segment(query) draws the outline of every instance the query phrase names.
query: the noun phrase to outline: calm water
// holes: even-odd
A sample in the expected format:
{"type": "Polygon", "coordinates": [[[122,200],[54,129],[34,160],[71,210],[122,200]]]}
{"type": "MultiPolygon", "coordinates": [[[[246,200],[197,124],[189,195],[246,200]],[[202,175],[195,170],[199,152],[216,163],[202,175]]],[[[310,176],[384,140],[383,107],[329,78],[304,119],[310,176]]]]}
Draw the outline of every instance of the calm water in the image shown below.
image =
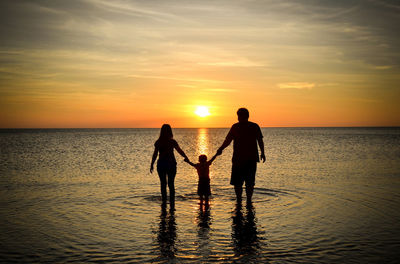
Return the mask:
{"type": "MultiPolygon", "coordinates": [[[[196,192],[197,176],[195,170],[178,157],[178,171],[176,179],[176,211],[161,207],[159,195],[159,182],[157,174],[148,172],[154,143],[159,133],[159,129],[22,130],[0,130],[0,262],[107,262],[204,263],[208,262],[243,263],[286,263],[290,262],[315,263],[396,263],[400,249],[400,128],[267,128],[263,130],[267,162],[258,166],[253,208],[240,207],[236,205],[233,188],[229,185],[231,146],[211,166],[211,186],[213,194],[209,210],[201,210],[196,192]]],[[[193,162],[201,152],[211,156],[221,144],[228,129],[174,129],[175,138],[193,162]]]]}

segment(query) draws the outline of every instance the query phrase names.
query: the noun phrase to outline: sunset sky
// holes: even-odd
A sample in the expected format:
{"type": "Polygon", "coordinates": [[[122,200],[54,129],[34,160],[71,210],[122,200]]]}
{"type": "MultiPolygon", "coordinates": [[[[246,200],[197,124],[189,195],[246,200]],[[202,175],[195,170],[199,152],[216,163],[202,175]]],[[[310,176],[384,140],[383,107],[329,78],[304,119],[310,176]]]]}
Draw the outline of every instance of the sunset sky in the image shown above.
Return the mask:
{"type": "Polygon", "coordinates": [[[248,107],[251,119],[264,127],[275,126],[400,126],[400,1],[391,0],[331,0],[302,0],[262,1],[240,0],[187,1],[170,0],[126,1],[90,0],[64,1],[58,0],[29,1],[1,0],[0,5],[0,128],[73,127],[159,127],[164,123],[169,123],[174,127],[229,127],[236,119],[236,110],[240,107],[248,107]],[[210,114],[204,117],[195,116],[196,106],[207,106],[210,114]]]}

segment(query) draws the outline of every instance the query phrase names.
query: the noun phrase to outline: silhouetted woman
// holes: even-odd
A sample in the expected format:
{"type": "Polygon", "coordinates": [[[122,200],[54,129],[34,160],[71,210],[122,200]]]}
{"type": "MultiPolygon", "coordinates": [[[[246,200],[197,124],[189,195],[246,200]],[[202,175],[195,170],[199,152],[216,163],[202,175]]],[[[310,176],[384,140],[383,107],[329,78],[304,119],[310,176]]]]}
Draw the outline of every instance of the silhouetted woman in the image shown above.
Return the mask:
{"type": "Polygon", "coordinates": [[[159,139],[154,144],[155,147],[151,163],[150,171],[152,174],[154,167],[154,163],[158,155],[159,157],[157,163],[157,171],[160,179],[161,187],[161,191],[162,199],[163,203],[166,202],[167,196],[166,187],[168,181],[168,185],[170,192],[170,199],[172,206],[174,201],[175,196],[174,181],[176,173],[176,165],[177,165],[174,154],[174,149],[176,149],[179,154],[187,160],[187,156],[179,146],[177,142],[173,139],[173,135],[171,127],[169,124],[164,124],[161,128],[159,139]]]}

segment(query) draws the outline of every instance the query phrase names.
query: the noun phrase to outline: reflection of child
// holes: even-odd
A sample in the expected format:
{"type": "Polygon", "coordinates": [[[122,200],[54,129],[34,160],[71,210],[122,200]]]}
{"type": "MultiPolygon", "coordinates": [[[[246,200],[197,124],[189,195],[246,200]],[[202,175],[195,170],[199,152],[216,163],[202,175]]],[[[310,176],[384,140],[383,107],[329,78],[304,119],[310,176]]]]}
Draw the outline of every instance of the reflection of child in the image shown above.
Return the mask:
{"type": "Polygon", "coordinates": [[[200,197],[201,202],[204,198],[207,202],[209,197],[211,193],[210,186],[209,167],[215,159],[217,155],[214,155],[208,162],[207,160],[207,156],[205,155],[200,155],[199,158],[199,163],[195,164],[189,161],[189,158],[184,160],[192,166],[195,167],[198,173],[199,179],[198,184],[198,188],[197,192],[200,197]]]}

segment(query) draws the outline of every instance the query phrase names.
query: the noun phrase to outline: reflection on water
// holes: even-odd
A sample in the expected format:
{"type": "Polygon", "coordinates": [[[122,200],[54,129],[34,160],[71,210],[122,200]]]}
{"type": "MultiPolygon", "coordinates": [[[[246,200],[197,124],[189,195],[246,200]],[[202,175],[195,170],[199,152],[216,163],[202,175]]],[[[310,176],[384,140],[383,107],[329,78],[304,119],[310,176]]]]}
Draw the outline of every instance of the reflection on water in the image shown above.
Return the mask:
{"type": "Polygon", "coordinates": [[[200,128],[198,129],[197,144],[197,148],[198,154],[204,154],[208,156],[209,146],[209,142],[208,129],[206,128],[200,128]]]}
{"type": "Polygon", "coordinates": [[[174,209],[167,211],[165,203],[162,203],[161,208],[160,220],[158,234],[157,239],[159,246],[161,256],[165,257],[169,259],[175,259],[176,248],[175,244],[177,236],[176,233],[177,228],[176,227],[176,222],[174,213],[174,209]]]}
{"type": "Polygon", "coordinates": [[[201,200],[199,204],[199,211],[197,216],[197,220],[199,229],[202,233],[207,232],[208,232],[211,224],[210,213],[210,206],[209,201],[203,202],[203,200],[201,200]]]}
{"type": "Polygon", "coordinates": [[[211,250],[209,245],[210,243],[210,230],[211,222],[210,211],[211,209],[209,205],[209,201],[205,202],[206,203],[200,202],[199,205],[199,210],[198,212],[196,222],[197,220],[198,230],[197,232],[198,236],[198,251],[203,258],[206,258],[211,255],[211,250]]]}
{"type": "Polygon", "coordinates": [[[253,257],[257,256],[259,249],[260,251],[261,245],[259,235],[256,224],[255,215],[255,210],[253,206],[247,206],[245,215],[244,215],[242,207],[240,203],[238,203],[233,211],[232,216],[232,237],[234,248],[235,256],[246,256],[253,257]]]}

